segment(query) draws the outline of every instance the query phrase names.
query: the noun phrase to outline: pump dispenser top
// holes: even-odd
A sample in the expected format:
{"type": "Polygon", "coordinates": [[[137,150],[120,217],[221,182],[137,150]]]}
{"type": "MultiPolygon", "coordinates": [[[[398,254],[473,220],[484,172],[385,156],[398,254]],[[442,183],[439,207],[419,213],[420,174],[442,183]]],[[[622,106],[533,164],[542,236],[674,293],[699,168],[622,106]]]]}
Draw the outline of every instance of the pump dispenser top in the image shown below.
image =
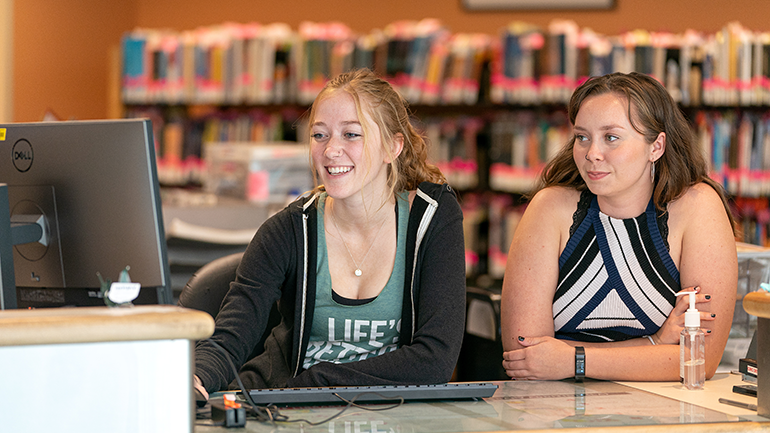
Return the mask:
{"type": "Polygon", "coordinates": [[[700,328],[700,315],[699,311],[695,308],[695,304],[696,296],[697,292],[693,291],[689,291],[687,292],[681,292],[676,294],[676,296],[685,295],[689,295],[689,307],[685,313],[685,327],[692,328],[700,328]]]}

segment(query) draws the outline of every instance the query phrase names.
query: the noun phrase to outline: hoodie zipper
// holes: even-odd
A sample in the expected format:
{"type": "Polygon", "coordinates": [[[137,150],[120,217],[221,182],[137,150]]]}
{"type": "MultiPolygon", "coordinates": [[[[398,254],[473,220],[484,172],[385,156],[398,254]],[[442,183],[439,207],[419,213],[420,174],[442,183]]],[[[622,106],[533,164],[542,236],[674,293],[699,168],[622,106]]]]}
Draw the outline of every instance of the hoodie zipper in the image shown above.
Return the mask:
{"type": "Polygon", "coordinates": [[[308,218],[307,209],[317,198],[319,194],[317,193],[303,205],[302,221],[303,231],[303,269],[302,292],[302,302],[300,319],[299,338],[299,347],[293,377],[297,376],[303,358],[302,349],[302,343],[304,340],[305,320],[306,316],[307,294],[308,254],[308,218]]]}
{"type": "Polygon", "coordinates": [[[421,243],[434,216],[438,206],[438,202],[429,196],[429,195],[418,188],[416,192],[418,196],[427,202],[428,206],[422,217],[417,231],[413,263],[410,286],[410,295],[412,299],[411,306],[411,314],[412,318],[411,323],[411,333],[410,340],[413,338],[416,332],[416,321],[414,283],[415,275],[421,243]]]}

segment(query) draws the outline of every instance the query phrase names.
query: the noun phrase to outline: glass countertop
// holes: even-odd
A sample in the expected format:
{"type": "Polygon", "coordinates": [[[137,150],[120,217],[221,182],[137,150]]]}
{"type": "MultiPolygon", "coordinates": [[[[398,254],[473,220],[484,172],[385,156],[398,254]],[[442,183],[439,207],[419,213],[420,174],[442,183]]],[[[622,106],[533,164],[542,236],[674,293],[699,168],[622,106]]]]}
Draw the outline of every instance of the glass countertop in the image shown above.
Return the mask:
{"type": "MultiPolygon", "coordinates": [[[[582,384],[566,381],[508,381],[498,382],[499,387],[493,396],[482,401],[456,401],[410,402],[396,407],[386,404],[364,406],[377,411],[369,411],[354,407],[345,410],[340,416],[321,425],[313,426],[306,422],[269,424],[248,420],[245,431],[252,432],[272,431],[285,432],[293,431],[334,433],[393,432],[403,433],[412,432],[492,432],[497,431],[642,426],[668,426],[699,423],[737,423],[755,421],[770,422],[770,419],[731,415],[612,382],[588,380],[582,384]]],[[[345,407],[331,405],[284,408],[278,410],[290,419],[314,422],[325,420],[345,407]]],[[[222,427],[210,426],[211,420],[198,420],[195,429],[197,433],[220,431],[227,431],[222,427]]]]}

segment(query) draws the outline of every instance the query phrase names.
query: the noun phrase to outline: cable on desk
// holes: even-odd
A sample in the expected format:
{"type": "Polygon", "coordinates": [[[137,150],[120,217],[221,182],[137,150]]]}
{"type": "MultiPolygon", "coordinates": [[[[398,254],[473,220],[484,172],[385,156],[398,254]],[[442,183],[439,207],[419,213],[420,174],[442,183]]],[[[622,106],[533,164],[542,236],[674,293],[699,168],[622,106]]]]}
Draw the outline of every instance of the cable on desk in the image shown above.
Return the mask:
{"type": "Polygon", "coordinates": [[[358,394],[352,399],[348,400],[336,393],[332,394],[347,404],[340,411],[328,418],[321,421],[314,422],[304,419],[287,419],[283,421],[289,423],[304,422],[311,426],[315,426],[323,424],[341,416],[346,411],[351,407],[355,407],[363,410],[372,411],[383,411],[397,408],[405,402],[403,396],[391,399],[399,401],[390,406],[382,408],[369,408],[356,403],[354,402],[361,396],[368,394],[374,394],[386,399],[385,395],[375,392],[363,392],[358,394]]]}
{"type": "Polygon", "coordinates": [[[256,417],[256,421],[269,422],[275,426],[275,421],[284,421],[288,418],[281,414],[275,406],[260,406],[255,404],[239,376],[238,371],[232,361],[227,351],[217,343],[210,339],[206,339],[224,355],[230,367],[234,374],[240,390],[247,402],[246,407],[256,417]]]}
{"type": "Polygon", "coordinates": [[[321,421],[314,422],[304,419],[292,419],[280,413],[279,409],[275,405],[261,406],[255,404],[243,383],[227,351],[217,343],[209,338],[208,341],[224,355],[230,367],[235,375],[240,390],[247,402],[244,406],[252,413],[257,421],[268,422],[275,426],[277,422],[295,423],[302,422],[306,423],[311,426],[321,425],[339,417],[352,406],[367,411],[383,411],[397,408],[402,405],[405,401],[403,397],[395,397],[390,400],[399,400],[392,405],[382,408],[369,408],[356,403],[356,400],[360,397],[367,394],[373,394],[388,400],[384,395],[376,392],[368,391],[357,394],[354,398],[348,400],[336,393],[334,395],[342,401],[348,403],[339,412],[321,421]]]}

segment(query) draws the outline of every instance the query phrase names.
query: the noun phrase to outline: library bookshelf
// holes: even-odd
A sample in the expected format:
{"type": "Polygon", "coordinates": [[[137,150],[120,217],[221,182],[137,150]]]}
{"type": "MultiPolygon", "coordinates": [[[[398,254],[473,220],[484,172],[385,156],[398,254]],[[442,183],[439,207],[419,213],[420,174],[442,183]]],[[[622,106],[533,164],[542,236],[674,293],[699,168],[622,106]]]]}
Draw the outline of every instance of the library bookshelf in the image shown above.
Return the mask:
{"type": "Polygon", "coordinates": [[[609,73],[637,71],[651,75],[664,84],[690,120],[712,168],[713,176],[726,187],[742,226],[740,241],[767,246],[770,216],[770,31],[748,29],[733,21],[712,35],[692,29],[680,34],[637,30],[618,35],[600,35],[566,20],[555,20],[545,28],[515,21],[495,34],[453,34],[435,19],[419,21],[400,21],[366,34],[356,34],[342,23],[304,23],[296,30],[282,24],[225,24],[179,32],[141,28],[125,34],[121,42],[120,97],[126,117],[151,117],[158,145],[160,180],[170,186],[199,185],[206,169],[202,157],[206,146],[224,142],[306,142],[305,114],[313,99],[329,78],[350,68],[367,67],[388,80],[409,100],[415,120],[432,144],[430,156],[461,195],[466,227],[467,268],[469,275],[502,279],[508,245],[523,207],[522,195],[529,191],[544,163],[570,138],[571,130],[565,107],[573,89],[587,77],[609,73]]]}

